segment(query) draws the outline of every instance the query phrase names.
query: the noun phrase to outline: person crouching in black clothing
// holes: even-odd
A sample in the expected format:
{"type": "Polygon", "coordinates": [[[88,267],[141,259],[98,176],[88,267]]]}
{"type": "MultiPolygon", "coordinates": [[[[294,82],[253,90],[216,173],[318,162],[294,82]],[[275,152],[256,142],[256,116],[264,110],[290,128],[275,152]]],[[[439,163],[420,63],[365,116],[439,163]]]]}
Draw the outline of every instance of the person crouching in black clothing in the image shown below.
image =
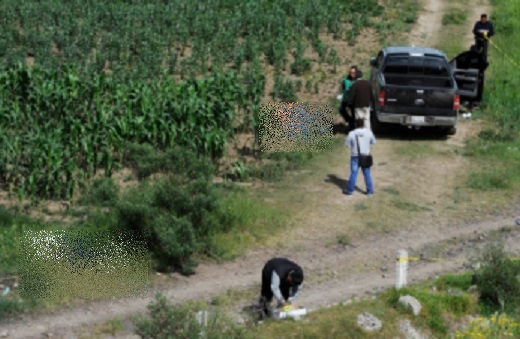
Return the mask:
{"type": "Polygon", "coordinates": [[[278,307],[290,305],[292,301],[298,297],[304,278],[303,271],[299,265],[285,258],[275,258],[268,261],[265,265],[262,271],[262,284],[260,301],[263,312],[267,315],[271,315],[271,309],[270,305],[274,297],[278,300],[278,307]]]}

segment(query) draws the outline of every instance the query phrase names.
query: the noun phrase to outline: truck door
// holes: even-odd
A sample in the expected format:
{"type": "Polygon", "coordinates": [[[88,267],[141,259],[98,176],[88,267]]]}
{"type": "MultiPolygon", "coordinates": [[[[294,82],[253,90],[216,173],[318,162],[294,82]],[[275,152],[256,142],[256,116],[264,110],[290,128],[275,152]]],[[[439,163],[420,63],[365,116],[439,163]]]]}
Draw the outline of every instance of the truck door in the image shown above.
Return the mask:
{"type": "Polygon", "coordinates": [[[453,70],[454,78],[457,84],[461,98],[461,99],[470,101],[480,96],[479,89],[481,88],[480,83],[483,82],[483,74],[488,65],[484,65],[483,61],[479,54],[473,51],[467,51],[460,54],[450,61],[450,64],[453,70]]]}

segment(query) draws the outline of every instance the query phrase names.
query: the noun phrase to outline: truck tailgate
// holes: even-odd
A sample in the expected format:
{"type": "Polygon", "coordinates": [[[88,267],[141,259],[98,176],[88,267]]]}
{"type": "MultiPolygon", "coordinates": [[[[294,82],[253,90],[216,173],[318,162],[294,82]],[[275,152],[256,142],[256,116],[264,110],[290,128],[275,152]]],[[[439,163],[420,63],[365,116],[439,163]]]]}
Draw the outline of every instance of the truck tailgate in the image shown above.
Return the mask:
{"type": "Polygon", "coordinates": [[[455,92],[451,90],[435,89],[414,89],[410,88],[389,86],[384,88],[385,94],[385,101],[382,110],[386,113],[393,113],[413,115],[436,116],[452,116],[456,114],[454,110],[454,102],[455,92]]]}

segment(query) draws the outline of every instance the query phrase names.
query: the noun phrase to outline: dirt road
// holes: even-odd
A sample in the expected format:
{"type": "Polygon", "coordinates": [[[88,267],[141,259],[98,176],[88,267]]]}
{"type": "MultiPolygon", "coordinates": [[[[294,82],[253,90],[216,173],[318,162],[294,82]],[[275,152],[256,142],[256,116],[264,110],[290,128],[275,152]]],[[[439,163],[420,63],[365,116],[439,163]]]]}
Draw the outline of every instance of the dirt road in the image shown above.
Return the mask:
{"type": "MultiPolygon", "coordinates": [[[[462,269],[461,258],[469,258],[489,237],[488,233],[511,225],[511,230],[506,232],[511,250],[519,251],[519,233],[513,226],[514,211],[501,210],[494,215],[482,215],[469,205],[458,218],[450,212],[451,202],[457,200],[455,188],[460,174],[467,170],[468,161],[459,154],[464,144],[464,140],[479,130],[478,122],[466,121],[461,123],[457,135],[447,140],[415,140],[411,137],[380,139],[374,151],[376,162],[373,174],[377,192],[371,199],[357,193],[351,198],[342,195],[339,186],[345,183],[347,172],[347,153],[331,153],[327,163],[317,167],[300,183],[293,182],[284,185],[284,197],[296,197],[305,208],[294,219],[298,226],[291,229],[286,238],[289,245],[276,250],[266,249],[251,252],[242,258],[219,265],[206,264],[198,267],[196,275],[188,278],[175,275],[163,286],[149,292],[146,297],[104,301],[61,310],[54,313],[15,321],[0,321],[0,328],[9,332],[9,338],[39,338],[43,332],[64,336],[81,327],[96,324],[117,316],[127,316],[144,313],[155,292],[161,290],[174,304],[201,298],[209,299],[232,290],[258,289],[261,267],[267,259],[273,256],[286,256],[302,264],[306,274],[305,289],[297,303],[311,310],[345,301],[355,295],[362,295],[394,286],[395,252],[404,247],[413,255],[444,257],[447,261],[437,262],[421,261],[411,264],[409,280],[425,280],[439,274],[462,269]],[[363,215],[358,213],[388,203],[389,194],[398,194],[399,200],[387,207],[390,214],[392,206],[416,207],[408,201],[421,201],[431,211],[418,218],[411,212],[406,224],[396,228],[386,224],[383,216],[371,225],[376,230],[387,230],[371,236],[356,238],[348,245],[332,241],[338,235],[355,231],[358,224],[363,223],[363,215]],[[416,154],[417,150],[426,151],[426,155],[416,154]]],[[[421,16],[411,41],[416,44],[433,44],[441,33],[442,10],[445,2],[438,0],[425,1],[425,10],[421,16]]],[[[482,10],[481,6],[472,15],[476,19],[482,10]]]]}

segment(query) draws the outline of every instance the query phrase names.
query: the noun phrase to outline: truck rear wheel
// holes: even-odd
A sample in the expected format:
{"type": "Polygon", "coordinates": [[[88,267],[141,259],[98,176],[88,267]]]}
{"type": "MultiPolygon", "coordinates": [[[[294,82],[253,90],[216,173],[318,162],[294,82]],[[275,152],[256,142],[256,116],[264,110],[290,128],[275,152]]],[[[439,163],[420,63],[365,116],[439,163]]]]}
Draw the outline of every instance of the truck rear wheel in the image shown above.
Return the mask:
{"type": "Polygon", "coordinates": [[[374,134],[375,133],[383,133],[388,129],[388,125],[387,127],[386,124],[380,122],[377,118],[377,116],[375,112],[373,111],[371,111],[370,118],[371,128],[374,134]]]}
{"type": "Polygon", "coordinates": [[[441,130],[441,134],[447,136],[451,136],[456,134],[456,127],[452,126],[453,127],[442,127],[441,130]]]}

